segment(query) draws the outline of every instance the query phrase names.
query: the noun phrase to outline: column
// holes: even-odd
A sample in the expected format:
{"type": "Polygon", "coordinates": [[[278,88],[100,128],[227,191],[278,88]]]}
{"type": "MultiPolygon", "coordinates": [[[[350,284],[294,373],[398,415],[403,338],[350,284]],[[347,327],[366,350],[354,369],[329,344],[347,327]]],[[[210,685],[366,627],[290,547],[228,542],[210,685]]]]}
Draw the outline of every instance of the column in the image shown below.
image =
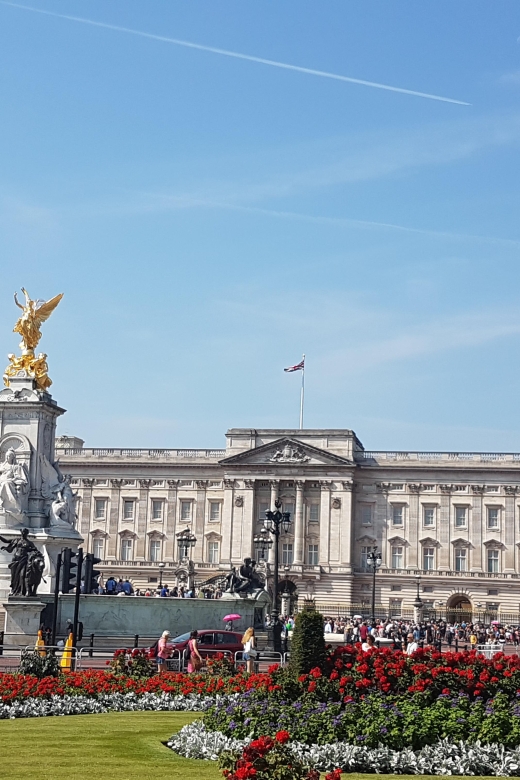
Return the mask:
{"type": "Polygon", "coordinates": [[[485,553],[483,545],[483,521],[484,521],[482,509],[484,486],[476,485],[472,485],[471,488],[473,495],[471,511],[471,518],[468,519],[469,527],[469,539],[471,546],[469,552],[471,564],[469,568],[470,571],[481,572],[486,570],[483,567],[483,557],[485,553]]]}
{"type": "Polygon", "coordinates": [[[353,537],[353,525],[352,521],[353,503],[353,481],[343,481],[342,484],[343,491],[341,496],[340,523],[340,564],[353,567],[352,555],[353,537]]]}
{"type": "Polygon", "coordinates": [[[178,559],[178,555],[176,532],[177,494],[178,480],[167,480],[168,487],[166,513],[166,523],[165,532],[166,538],[164,544],[164,562],[172,562],[178,559]]]}
{"type": "MultiPolygon", "coordinates": [[[[373,519],[373,525],[371,530],[367,529],[366,535],[372,535],[379,544],[382,557],[382,568],[390,568],[392,562],[388,558],[390,552],[388,546],[388,528],[389,524],[388,511],[388,483],[377,483],[375,515],[373,519]]],[[[360,562],[356,560],[355,565],[359,566],[360,562]]],[[[359,531],[359,524],[355,530],[359,531]]]]}
{"type": "Polygon", "coordinates": [[[416,484],[409,484],[408,488],[410,492],[409,497],[408,531],[404,533],[404,537],[409,541],[407,569],[413,569],[422,568],[422,561],[419,562],[418,540],[419,522],[419,495],[420,485],[416,484]]]}
{"type": "Polygon", "coordinates": [[[320,481],[320,487],[321,491],[320,498],[320,532],[319,555],[320,565],[328,568],[330,564],[331,536],[331,516],[330,497],[331,481],[320,481]]]}
{"type": "Polygon", "coordinates": [[[244,484],[245,489],[244,496],[243,530],[242,539],[242,560],[247,557],[254,558],[253,551],[253,530],[255,526],[255,479],[245,479],[244,484]]]}
{"type": "Polygon", "coordinates": [[[147,527],[149,496],[149,488],[151,484],[151,480],[147,479],[138,480],[140,488],[139,493],[139,499],[137,509],[137,519],[136,530],[137,536],[135,554],[135,560],[147,560],[149,556],[147,547],[148,543],[148,538],[146,533],[147,527]]]}
{"type": "Polygon", "coordinates": [[[106,559],[116,559],[118,550],[118,538],[120,507],[120,491],[123,483],[122,479],[113,479],[109,481],[111,486],[110,497],[110,505],[108,525],[108,545],[105,554],[106,559]]]}
{"type": "Polygon", "coordinates": [[[503,529],[501,535],[506,548],[504,555],[504,573],[515,573],[515,510],[516,486],[505,486],[506,495],[505,500],[504,519],[502,525],[503,529]]]}
{"type": "Polygon", "coordinates": [[[89,534],[91,523],[92,488],[94,484],[94,479],[83,479],[82,482],[83,490],[81,510],[81,515],[80,528],[78,529],[85,540],[87,549],[89,549],[89,534]]]}
{"type": "Polygon", "coordinates": [[[193,525],[193,532],[197,540],[192,553],[192,559],[194,563],[201,563],[204,559],[204,549],[205,539],[204,535],[205,527],[206,495],[207,480],[196,480],[196,489],[197,487],[196,498],[195,513],[193,525]]]}
{"type": "Polygon", "coordinates": [[[232,552],[232,543],[234,523],[234,493],[235,479],[224,479],[223,483],[224,487],[224,496],[222,512],[221,535],[222,533],[220,563],[227,566],[231,561],[233,557],[232,552]]]}
{"type": "Polygon", "coordinates": [[[438,536],[440,544],[439,553],[439,570],[448,571],[452,569],[450,543],[451,543],[450,524],[450,515],[451,495],[452,485],[440,485],[441,495],[438,536]]]}
{"type": "Polygon", "coordinates": [[[303,555],[304,551],[304,506],[303,501],[304,485],[304,481],[299,480],[295,482],[296,490],[295,519],[294,546],[294,556],[293,561],[295,565],[303,565],[304,559],[303,555]]]}
{"type": "MultiPolygon", "coordinates": [[[[279,490],[279,480],[270,480],[270,511],[276,511],[275,503],[278,498],[279,490]]],[[[275,553],[274,548],[274,542],[273,545],[269,548],[268,561],[271,566],[274,566],[274,557],[275,553]]]]}

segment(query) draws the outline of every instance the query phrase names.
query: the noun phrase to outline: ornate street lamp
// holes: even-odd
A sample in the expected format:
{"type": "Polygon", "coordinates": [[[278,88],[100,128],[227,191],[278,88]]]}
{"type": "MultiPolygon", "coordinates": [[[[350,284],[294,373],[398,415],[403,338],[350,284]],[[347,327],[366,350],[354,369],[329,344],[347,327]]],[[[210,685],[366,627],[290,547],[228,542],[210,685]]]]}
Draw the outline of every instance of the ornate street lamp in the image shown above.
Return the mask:
{"type": "Polygon", "coordinates": [[[376,574],[382,563],[382,558],[381,553],[375,545],[372,550],[367,553],[367,564],[372,570],[373,577],[372,584],[371,616],[371,621],[373,627],[375,624],[375,601],[376,579],[376,574]]]}
{"type": "Polygon", "coordinates": [[[275,500],[275,511],[269,510],[265,511],[264,527],[261,532],[254,537],[254,544],[257,549],[265,550],[274,545],[273,598],[271,616],[271,625],[268,632],[268,640],[275,652],[282,652],[281,633],[282,627],[279,620],[278,603],[279,561],[279,539],[282,532],[287,533],[291,524],[290,512],[281,512],[282,503],[280,500],[275,500]]]}
{"type": "Polygon", "coordinates": [[[422,616],[423,603],[420,597],[420,586],[421,578],[419,574],[415,578],[417,590],[416,595],[415,601],[413,602],[414,612],[414,618],[417,623],[421,622],[422,616]]]}
{"type": "Polygon", "coordinates": [[[190,557],[190,549],[194,547],[197,541],[196,537],[192,533],[189,527],[184,530],[176,535],[178,547],[179,555],[179,560],[190,557]]]}
{"type": "Polygon", "coordinates": [[[160,589],[162,589],[163,581],[163,572],[165,567],[165,563],[163,562],[159,562],[158,565],[158,567],[160,571],[160,580],[159,585],[160,589]]]}

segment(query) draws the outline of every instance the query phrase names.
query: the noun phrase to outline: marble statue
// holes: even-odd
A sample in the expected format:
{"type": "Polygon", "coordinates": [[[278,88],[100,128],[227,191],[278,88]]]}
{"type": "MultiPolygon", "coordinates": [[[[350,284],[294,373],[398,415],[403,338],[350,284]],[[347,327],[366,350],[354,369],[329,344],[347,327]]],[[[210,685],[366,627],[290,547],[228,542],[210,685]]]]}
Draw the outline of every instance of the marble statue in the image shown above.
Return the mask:
{"type": "Polygon", "coordinates": [[[78,498],[78,494],[73,492],[71,485],[71,475],[65,475],[64,479],[59,485],[56,491],[54,500],[52,502],[50,512],[50,522],[51,526],[69,526],[74,527],[77,518],[76,509],[76,503],[78,498]]]}
{"type": "Polygon", "coordinates": [[[10,448],[6,453],[4,462],[0,464],[0,507],[7,513],[11,515],[18,521],[23,521],[26,515],[25,508],[25,497],[28,491],[29,485],[28,473],[24,464],[17,463],[16,454],[14,449],[10,448]]]}
{"type": "Polygon", "coordinates": [[[13,554],[9,568],[11,572],[11,596],[34,596],[41,581],[45,564],[43,555],[28,537],[29,529],[23,528],[20,536],[12,540],[8,540],[0,536],[0,541],[6,545],[0,549],[13,554]]]}

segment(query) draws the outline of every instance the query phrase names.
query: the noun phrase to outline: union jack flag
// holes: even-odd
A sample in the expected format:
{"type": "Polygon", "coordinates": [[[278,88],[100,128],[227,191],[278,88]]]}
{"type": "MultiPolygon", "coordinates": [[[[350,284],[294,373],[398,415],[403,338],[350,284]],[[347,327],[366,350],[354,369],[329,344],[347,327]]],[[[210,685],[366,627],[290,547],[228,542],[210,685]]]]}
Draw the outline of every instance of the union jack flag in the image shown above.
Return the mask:
{"type": "Polygon", "coordinates": [[[292,372],[302,370],[304,370],[304,366],[305,360],[304,358],[299,364],[285,368],[284,367],[284,372],[292,372]]]}

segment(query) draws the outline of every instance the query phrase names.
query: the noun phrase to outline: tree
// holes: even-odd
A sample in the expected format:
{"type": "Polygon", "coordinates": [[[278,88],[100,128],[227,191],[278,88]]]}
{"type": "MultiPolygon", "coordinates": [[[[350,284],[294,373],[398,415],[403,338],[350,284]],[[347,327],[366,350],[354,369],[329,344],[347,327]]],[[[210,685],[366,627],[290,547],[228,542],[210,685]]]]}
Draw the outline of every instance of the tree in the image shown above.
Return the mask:
{"type": "Polygon", "coordinates": [[[315,667],[324,668],[326,655],[324,636],[324,625],[323,616],[317,611],[303,611],[297,615],[291,646],[290,666],[294,673],[298,675],[305,674],[315,667]]]}

